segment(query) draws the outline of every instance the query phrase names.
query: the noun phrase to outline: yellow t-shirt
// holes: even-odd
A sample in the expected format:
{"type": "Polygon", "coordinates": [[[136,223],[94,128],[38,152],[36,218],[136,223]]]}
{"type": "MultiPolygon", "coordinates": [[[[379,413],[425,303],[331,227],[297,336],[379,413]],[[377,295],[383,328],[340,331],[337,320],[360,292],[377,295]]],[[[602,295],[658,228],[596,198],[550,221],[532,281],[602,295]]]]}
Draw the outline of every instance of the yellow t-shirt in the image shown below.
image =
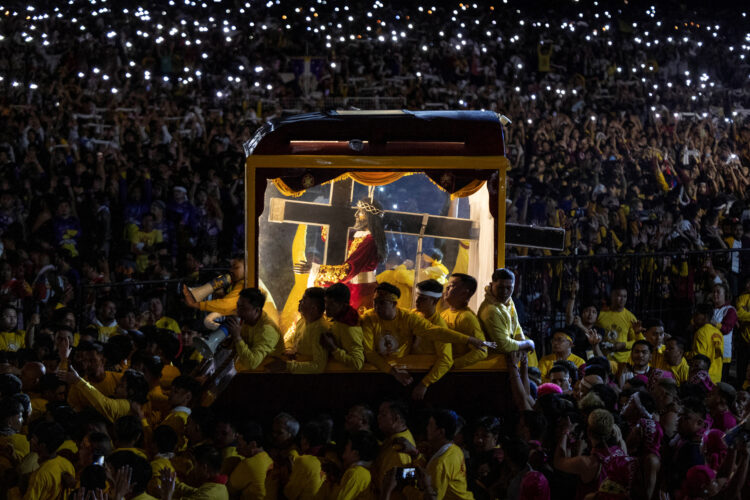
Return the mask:
{"type": "Polygon", "coordinates": [[[636,317],[626,308],[621,311],[602,311],[597,320],[596,325],[608,332],[612,330],[616,332],[617,336],[616,342],[624,342],[628,350],[617,352],[610,353],[610,358],[619,363],[627,363],[630,356],[630,351],[636,339],[635,332],[632,325],[637,322],[636,317]]]}
{"type": "Polygon", "coordinates": [[[404,431],[394,434],[385,440],[382,444],[378,456],[372,466],[371,473],[373,477],[374,485],[377,487],[383,483],[383,479],[386,473],[395,467],[406,466],[411,464],[412,460],[411,456],[400,451],[394,444],[396,438],[403,438],[415,445],[415,441],[411,432],[407,429],[404,431]]]}
{"type": "MultiPolygon", "coordinates": [[[[484,332],[489,340],[496,343],[498,352],[503,353],[518,351],[520,342],[527,339],[520,324],[514,303],[512,299],[506,304],[499,301],[492,295],[490,287],[488,285],[485,289],[485,297],[478,311],[478,317],[484,332]]],[[[528,357],[528,366],[534,367],[538,366],[538,360],[535,352],[531,352],[528,357]]]]}
{"type": "Polygon", "coordinates": [[[452,444],[444,453],[437,457],[433,457],[427,464],[427,472],[433,480],[433,484],[438,494],[436,498],[448,500],[474,500],[473,494],[467,490],[466,469],[465,461],[463,451],[456,444],[452,444]]]}
{"type": "Polygon", "coordinates": [[[331,500],[374,500],[375,496],[371,486],[371,474],[369,469],[362,465],[358,464],[354,464],[347,469],[341,479],[340,484],[333,488],[329,497],[331,500]]]}
{"type": "Polygon", "coordinates": [[[402,308],[397,308],[396,316],[391,320],[383,320],[372,309],[367,311],[362,318],[362,327],[364,339],[365,355],[368,361],[385,373],[390,372],[391,366],[387,361],[401,358],[410,352],[414,336],[423,336],[434,341],[449,342],[459,344],[466,344],[468,337],[452,330],[439,327],[434,325],[419,315],[402,308]]]}
{"type": "Polygon", "coordinates": [[[169,414],[163,420],[160,425],[166,425],[170,427],[174,430],[178,437],[177,445],[175,449],[178,452],[184,451],[187,447],[188,442],[187,437],[185,434],[185,428],[187,420],[191,412],[191,409],[181,406],[177,406],[171,410],[169,414]]]}
{"type": "Polygon", "coordinates": [[[713,383],[717,383],[721,381],[723,364],[723,336],[720,330],[708,323],[696,331],[693,338],[692,355],[701,354],[707,356],[711,362],[708,373],[713,383]]]}
{"type": "MultiPolygon", "coordinates": [[[[114,395],[116,388],[123,374],[110,371],[105,371],[105,376],[101,381],[90,384],[95,388],[104,396],[111,397],[114,395]]],[[[68,388],[68,402],[73,409],[77,411],[81,411],[88,406],[87,400],[83,395],[80,388],[76,385],[74,385],[68,388]]]]}
{"type": "MultiPolygon", "coordinates": [[[[416,354],[431,354],[435,355],[435,361],[431,369],[423,378],[420,383],[427,387],[438,381],[443,376],[448,372],[453,365],[453,353],[452,344],[438,341],[433,341],[424,337],[416,337],[413,342],[411,353],[416,354]]],[[[429,318],[425,318],[437,327],[448,328],[447,324],[437,311],[429,318]]],[[[421,313],[414,311],[421,316],[421,313]]]]}
{"type": "Polygon", "coordinates": [[[8,331],[0,332],[0,351],[9,351],[14,352],[25,347],[25,331],[21,330],[17,330],[15,331],[8,331]]]}
{"type": "Polygon", "coordinates": [[[294,461],[289,479],[283,490],[287,500],[314,500],[324,481],[325,475],[321,467],[321,463],[318,457],[311,455],[299,455],[294,461]]]}
{"type": "Polygon", "coordinates": [[[160,474],[163,469],[166,469],[173,472],[175,471],[174,467],[171,462],[171,459],[163,456],[158,455],[150,462],[152,473],[152,477],[148,484],[147,491],[149,494],[160,497],[161,494],[160,489],[161,483],[160,478],[160,474]]]}
{"type": "MultiPolygon", "coordinates": [[[[542,380],[544,382],[549,382],[549,370],[553,367],[554,363],[558,360],[556,354],[551,354],[541,358],[539,361],[539,368],[541,372],[542,380]]],[[[585,363],[585,360],[571,353],[566,359],[566,360],[574,363],[577,369],[578,368],[585,363]]]]}
{"type": "Polygon", "coordinates": [[[363,343],[363,331],[361,325],[352,326],[335,320],[330,323],[330,330],[339,348],[333,350],[331,354],[335,360],[346,365],[355,370],[361,370],[364,364],[365,359],[363,343]]]}
{"type": "Polygon", "coordinates": [[[63,474],[66,473],[75,478],[76,473],[74,468],[70,461],[61,456],[57,456],[48,460],[41,464],[40,468],[32,473],[29,480],[29,486],[26,492],[23,496],[24,500],[56,500],[64,497],[65,492],[63,488],[62,479],[63,474]]]}
{"type": "Polygon", "coordinates": [[[319,373],[324,372],[329,354],[320,342],[321,336],[328,330],[328,323],[322,317],[311,323],[307,323],[303,317],[296,322],[294,332],[285,339],[285,347],[297,353],[296,359],[292,361],[287,361],[287,368],[290,373],[300,374],[319,373]]]}
{"type": "Polygon", "coordinates": [[[277,326],[269,317],[264,310],[261,317],[255,325],[243,325],[241,331],[242,341],[237,344],[237,356],[235,362],[236,371],[251,370],[257,369],[266,357],[270,355],[275,355],[279,356],[283,355],[283,350],[284,346],[281,335],[277,326]]]}
{"type": "MultiPolygon", "coordinates": [[[[468,336],[477,338],[484,341],[485,337],[476,314],[467,307],[459,309],[447,309],[441,312],[441,316],[449,328],[464,334],[468,336]]],[[[464,344],[453,346],[453,364],[455,368],[459,369],[473,364],[487,357],[486,350],[474,349],[464,344]]]]}
{"type": "Polygon", "coordinates": [[[227,484],[230,494],[235,499],[238,495],[242,499],[255,499],[262,500],[267,497],[267,492],[266,483],[269,471],[273,468],[273,461],[266,451],[262,451],[254,455],[241,461],[231,473],[227,484]]]}

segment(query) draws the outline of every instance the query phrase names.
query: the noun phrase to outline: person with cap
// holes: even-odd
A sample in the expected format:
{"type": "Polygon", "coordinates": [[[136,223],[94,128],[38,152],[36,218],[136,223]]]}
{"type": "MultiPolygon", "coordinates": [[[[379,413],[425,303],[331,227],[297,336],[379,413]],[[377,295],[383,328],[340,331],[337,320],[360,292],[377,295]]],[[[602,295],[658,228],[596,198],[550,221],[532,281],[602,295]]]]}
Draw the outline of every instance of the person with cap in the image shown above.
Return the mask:
{"type": "Polygon", "coordinates": [[[350,290],[344,283],[337,283],[325,289],[324,301],[326,314],[329,320],[329,330],[322,335],[320,341],[323,346],[335,360],[357,371],[361,370],[364,364],[363,334],[359,314],[350,304],[350,290]]]}
{"type": "Polygon", "coordinates": [[[364,338],[365,356],[369,362],[385,373],[391,374],[403,385],[411,384],[412,378],[406,369],[391,365],[388,361],[400,358],[409,353],[415,336],[423,336],[435,341],[449,342],[462,345],[469,344],[476,349],[485,349],[494,345],[476,337],[471,337],[450,329],[436,326],[416,313],[397,307],[397,302],[400,292],[396,286],[386,282],[377,286],[374,302],[375,307],[365,313],[362,319],[362,326],[364,338]]]}
{"type": "Polygon", "coordinates": [[[583,359],[572,353],[572,347],[576,344],[575,335],[571,330],[565,329],[559,329],[553,333],[551,341],[552,353],[543,357],[539,361],[539,368],[542,374],[543,381],[549,382],[549,371],[557,360],[566,360],[572,362],[578,368],[586,362],[583,359]]]}
{"type": "MultiPolygon", "coordinates": [[[[436,382],[449,371],[453,364],[452,344],[436,341],[421,337],[415,337],[411,350],[411,354],[430,354],[435,356],[435,360],[431,369],[413,389],[412,398],[416,400],[422,400],[429,386],[436,382]]],[[[447,328],[447,324],[436,310],[437,304],[442,296],[444,286],[436,280],[430,279],[417,283],[416,312],[436,326],[447,328]]]]}
{"type": "MultiPolygon", "coordinates": [[[[488,339],[496,343],[498,349],[502,354],[516,351],[534,351],[535,346],[533,341],[526,338],[520,325],[512,296],[515,284],[515,276],[513,272],[505,268],[495,269],[492,275],[492,281],[485,289],[485,298],[478,310],[478,317],[482,327],[488,339]]],[[[537,366],[538,362],[535,354],[531,352],[529,356],[529,366],[537,366]]]]}
{"type": "MultiPolygon", "coordinates": [[[[461,273],[454,273],[450,277],[444,293],[444,301],[447,307],[441,312],[441,316],[449,328],[484,342],[485,337],[477,316],[468,306],[469,301],[476,291],[478,282],[472,276],[461,273]]],[[[482,350],[471,350],[458,344],[453,350],[454,366],[459,369],[473,364],[487,357],[487,352],[482,350]]]]}

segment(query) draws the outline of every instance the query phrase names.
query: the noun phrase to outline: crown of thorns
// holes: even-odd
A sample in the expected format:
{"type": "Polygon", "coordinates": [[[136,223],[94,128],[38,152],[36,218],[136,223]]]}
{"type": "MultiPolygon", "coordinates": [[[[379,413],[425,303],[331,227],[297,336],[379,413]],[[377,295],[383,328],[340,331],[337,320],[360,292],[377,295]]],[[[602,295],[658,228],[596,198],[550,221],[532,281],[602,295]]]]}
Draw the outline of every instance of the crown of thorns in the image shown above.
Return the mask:
{"type": "Polygon", "coordinates": [[[384,217],[384,211],[378,208],[369,202],[364,200],[360,200],[357,204],[357,207],[369,213],[379,217],[384,217]]]}

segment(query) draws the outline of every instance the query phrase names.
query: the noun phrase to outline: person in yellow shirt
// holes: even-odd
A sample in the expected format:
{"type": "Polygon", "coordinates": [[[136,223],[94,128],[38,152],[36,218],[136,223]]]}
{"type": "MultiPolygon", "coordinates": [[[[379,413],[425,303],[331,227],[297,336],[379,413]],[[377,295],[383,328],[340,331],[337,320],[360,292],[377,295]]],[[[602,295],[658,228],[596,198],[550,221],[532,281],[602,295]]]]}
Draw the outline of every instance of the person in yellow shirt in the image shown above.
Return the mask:
{"type": "MultiPolygon", "coordinates": [[[[123,374],[105,370],[103,351],[103,346],[97,342],[81,341],[76,349],[75,354],[82,376],[103,395],[107,397],[112,397],[123,374]]],[[[68,402],[74,410],[79,411],[83,410],[87,405],[85,398],[79,391],[77,386],[69,386],[68,393],[68,402]]],[[[60,365],[59,369],[64,371],[68,365],[67,359],[61,359],[60,365]]]]}
{"type": "Polygon", "coordinates": [[[301,317],[296,323],[293,331],[288,332],[284,340],[285,350],[284,354],[286,359],[274,359],[266,366],[269,371],[284,371],[296,374],[322,373],[325,369],[328,357],[328,352],[321,343],[321,336],[328,330],[328,325],[323,316],[325,309],[325,289],[317,287],[311,287],[306,290],[299,302],[298,310],[301,317]]]}
{"type": "Polygon", "coordinates": [[[30,445],[26,436],[22,433],[24,425],[24,418],[25,410],[23,405],[20,401],[16,401],[12,396],[3,400],[0,406],[0,448],[5,451],[0,457],[0,473],[4,473],[16,467],[30,452],[30,445]]]}
{"type": "MultiPolygon", "coordinates": [[[[452,344],[448,343],[435,341],[422,337],[416,337],[411,348],[411,354],[430,354],[435,355],[435,361],[429,372],[415,386],[412,392],[412,398],[416,400],[422,400],[429,386],[435,383],[447,373],[453,365],[452,344]]],[[[447,328],[446,322],[437,311],[436,307],[443,294],[443,285],[437,281],[430,279],[417,284],[416,312],[436,326],[447,328]]]]}
{"type": "Polygon", "coordinates": [[[671,337],[666,343],[663,353],[659,353],[655,352],[650,363],[653,368],[671,372],[677,384],[680,385],[688,380],[689,367],[684,355],[686,351],[686,346],[685,341],[677,337],[671,337]]]}
{"type": "Polygon", "coordinates": [[[195,378],[185,375],[181,375],[174,379],[169,394],[168,400],[169,412],[161,423],[170,427],[178,434],[178,440],[177,451],[184,451],[187,447],[187,437],[185,433],[185,429],[188,418],[192,412],[191,408],[198,404],[200,400],[201,390],[201,385],[195,378]]]}
{"type": "Polygon", "coordinates": [[[572,348],[575,344],[575,334],[571,331],[563,329],[554,332],[551,341],[552,353],[539,359],[539,367],[543,382],[549,382],[549,371],[557,360],[566,360],[571,362],[578,368],[586,362],[583,359],[572,353],[572,348]]]}
{"type": "Polygon", "coordinates": [[[147,404],[148,400],[149,386],[143,374],[134,370],[126,370],[118,383],[112,398],[107,397],[79,375],[71,366],[68,371],[57,371],[58,377],[67,383],[71,390],[75,389],[82,397],[86,401],[87,405],[92,407],[113,423],[121,417],[133,413],[137,415],[142,422],[151,411],[147,404]]]}
{"type": "MultiPolygon", "coordinates": [[[[477,287],[477,281],[469,275],[460,273],[455,273],[450,276],[444,292],[444,300],[448,308],[441,312],[441,316],[449,328],[484,342],[485,337],[477,316],[468,306],[469,301],[476,291],[477,287]]],[[[453,363],[455,368],[459,369],[473,364],[487,357],[487,352],[483,350],[470,350],[466,346],[456,345],[453,349],[453,363]]]]}
{"type": "Polygon", "coordinates": [[[195,458],[195,467],[192,473],[193,479],[200,487],[193,487],[181,482],[176,482],[176,473],[165,469],[161,474],[162,490],[162,500],[170,500],[174,497],[192,500],[228,500],[229,496],[226,484],[226,477],[220,474],[222,459],[221,454],[213,445],[204,444],[194,448],[192,452],[195,458]]]}
{"type": "Polygon", "coordinates": [[[393,400],[384,402],[380,405],[377,417],[378,427],[385,438],[381,444],[379,452],[371,469],[373,490],[379,491],[386,473],[395,467],[407,466],[412,463],[412,457],[403,450],[403,440],[414,446],[415,440],[407,426],[408,408],[403,402],[393,400]]]}
{"type": "Polygon", "coordinates": [[[485,289],[485,298],[479,308],[478,317],[484,332],[488,339],[496,343],[498,352],[505,353],[520,351],[529,351],[529,366],[537,366],[538,362],[534,353],[535,345],[531,339],[526,338],[520,325],[512,297],[515,284],[515,274],[508,269],[501,268],[495,270],[492,275],[492,281],[485,289]]]}
{"type": "Polygon", "coordinates": [[[332,488],[330,498],[334,500],[375,500],[374,492],[371,486],[371,475],[370,468],[379,451],[379,444],[376,438],[371,432],[362,430],[350,435],[342,454],[342,465],[345,471],[338,484],[332,488]]]}
{"type": "Polygon", "coordinates": [[[716,383],[721,381],[723,362],[723,336],[720,330],[718,329],[709,322],[712,317],[713,311],[713,307],[709,304],[702,304],[697,307],[693,317],[693,325],[696,330],[693,337],[693,342],[691,352],[693,356],[699,354],[706,356],[710,362],[708,372],[712,382],[716,383]]]}
{"type": "Polygon", "coordinates": [[[148,493],[155,496],[160,496],[161,492],[161,483],[160,478],[161,472],[164,468],[174,473],[175,470],[171,460],[175,455],[175,451],[177,444],[178,436],[174,429],[167,425],[160,425],[154,430],[151,441],[151,451],[150,455],[153,457],[150,463],[152,472],[152,476],[147,488],[148,493]]]}
{"type": "Polygon", "coordinates": [[[398,306],[408,309],[412,307],[412,292],[414,285],[414,276],[413,261],[409,260],[401,262],[401,258],[395,253],[391,252],[386,262],[386,269],[375,277],[378,283],[387,282],[391,283],[398,287],[401,292],[401,295],[398,301],[398,306]]]}
{"type": "Polygon", "coordinates": [[[222,455],[222,465],[220,473],[228,477],[236,466],[238,465],[243,458],[238,452],[237,447],[238,434],[234,416],[230,414],[223,414],[218,417],[214,431],[213,442],[222,455]]]}
{"type": "Polygon", "coordinates": [[[75,470],[73,464],[67,459],[62,456],[58,456],[55,452],[64,441],[65,431],[61,425],[54,422],[40,421],[30,430],[30,441],[31,451],[37,454],[40,467],[32,473],[28,483],[28,487],[23,496],[23,500],[54,500],[66,497],[65,481],[72,481],[75,476],[75,470]],[[63,477],[68,475],[68,480],[63,477]]]}
{"type": "Polygon", "coordinates": [[[142,216],[141,227],[132,232],[130,238],[131,250],[136,256],[136,268],[139,273],[143,273],[148,266],[149,256],[154,254],[156,245],[163,242],[163,235],[161,230],[154,228],[154,218],[152,214],[147,213],[142,216]]]}
{"type": "Polygon", "coordinates": [[[429,459],[419,456],[419,452],[413,444],[403,439],[399,441],[405,452],[420,465],[424,465],[427,474],[432,480],[427,492],[419,492],[407,487],[404,492],[408,499],[422,498],[422,493],[427,493],[435,496],[440,499],[453,500],[474,500],[474,496],[467,488],[467,477],[463,450],[452,441],[458,428],[458,417],[454,412],[447,410],[437,410],[432,413],[427,425],[426,431],[430,449],[435,451],[429,459]]]}
{"type": "Polygon", "coordinates": [[[654,348],[654,357],[658,354],[663,354],[665,349],[665,331],[663,323],[660,319],[655,318],[651,318],[644,321],[643,325],[644,331],[642,334],[638,334],[637,336],[639,340],[647,340],[654,348]]]}
{"type": "Polygon", "coordinates": [[[401,358],[410,352],[414,336],[423,336],[434,341],[448,342],[461,345],[468,344],[477,349],[487,349],[487,344],[482,339],[465,335],[456,331],[436,326],[417,314],[397,307],[397,302],[400,292],[395,286],[389,283],[380,283],[376,289],[374,308],[366,312],[362,319],[366,360],[382,371],[390,374],[403,385],[410,385],[413,379],[406,369],[391,365],[388,361],[401,358]]]}
{"type": "Polygon", "coordinates": [[[442,264],[443,254],[438,248],[433,248],[422,254],[422,262],[420,267],[419,278],[421,281],[429,279],[434,279],[442,284],[447,284],[449,271],[446,266],[442,264]]]}
{"type": "Polygon", "coordinates": [[[325,289],[325,311],[330,321],[330,331],[323,334],[321,343],[324,347],[335,360],[354,370],[358,371],[362,369],[365,360],[363,344],[363,334],[359,314],[350,304],[350,290],[344,283],[336,283],[325,289]]]}
{"type": "Polygon", "coordinates": [[[598,317],[596,325],[605,331],[605,340],[613,344],[613,350],[608,357],[618,363],[627,363],[630,356],[630,351],[638,333],[635,329],[640,329],[637,318],[629,311],[625,307],[627,301],[628,291],[623,287],[614,287],[611,293],[609,309],[601,312],[598,317]]]}
{"type": "Polygon", "coordinates": [[[246,288],[240,292],[237,302],[237,312],[239,319],[233,316],[228,318],[224,324],[232,338],[237,355],[235,362],[235,366],[238,372],[257,369],[270,354],[278,357],[282,355],[284,345],[278,327],[263,309],[266,298],[262,291],[257,288],[246,288]]]}
{"type": "Polygon", "coordinates": [[[289,478],[283,489],[284,496],[289,500],[312,500],[316,498],[325,480],[325,474],[322,468],[321,460],[317,455],[326,443],[325,432],[320,422],[312,421],[303,425],[300,434],[300,455],[294,458],[289,478]]]}
{"type": "Polygon", "coordinates": [[[134,415],[126,415],[117,419],[114,424],[113,440],[115,448],[112,453],[125,450],[130,451],[146,459],[149,459],[145,450],[137,447],[144,434],[144,427],[138,417],[134,415]]]}
{"type": "Polygon", "coordinates": [[[132,355],[129,367],[144,374],[150,388],[148,396],[152,411],[158,423],[170,409],[167,396],[160,385],[160,381],[164,364],[162,360],[159,356],[155,356],[144,350],[138,350],[132,355]]]}
{"type": "Polygon", "coordinates": [[[747,372],[748,365],[750,364],[750,278],[747,278],[744,284],[744,292],[739,295],[736,304],[736,312],[739,324],[735,331],[737,333],[736,338],[736,357],[737,363],[736,372],[738,381],[743,378],[747,372]]]}
{"type": "Polygon", "coordinates": [[[26,334],[24,330],[17,330],[18,322],[18,314],[16,309],[12,307],[3,307],[0,319],[0,351],[9,351],[14,352],[26,346],[25,338],[26,334]]]}
{"type": "Polygon", "coordinates": [[[267,452],[262,448],[263,434],[261,426],[255,421],[246,421],[240,426],[238,434],[238,445],[237,450],[244,458],[231,473],[228,482],[229,498],[247,500],[262,500],[276,497],[276,492],[267,490],[271,485],[269,473],[273,467],[273,461],[267,452]]]}
{"type": "Polygon", "coordinates": [[[97,340],[102,343],[106,343],[110,336],[116,335],[121,332],[116,320],[117,312],[116,304],[111,300],[105,299],[98,303],[96,310],[96,316],[92,324],[96,327],[98,336],[97,340]]]}
{"type": "Polygon", "coordinates": [[[164,315],[164,309],[161,298],[159,296],[155,296],[150,299],[148,304],[150,316],[150,318],[154,323],[157,328],[164,328],[173,331],[176,335],[180,335],[181,331],[179,324],[175,319],[164,315]]]}

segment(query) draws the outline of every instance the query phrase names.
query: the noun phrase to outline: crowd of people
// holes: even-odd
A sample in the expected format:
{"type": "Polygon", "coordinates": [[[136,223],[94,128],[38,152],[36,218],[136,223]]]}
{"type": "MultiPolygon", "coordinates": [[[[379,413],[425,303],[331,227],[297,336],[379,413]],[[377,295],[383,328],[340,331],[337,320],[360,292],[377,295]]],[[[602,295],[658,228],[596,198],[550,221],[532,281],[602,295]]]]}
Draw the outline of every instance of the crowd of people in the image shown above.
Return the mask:
{"type": "Polygon", "coordinates": [[[750,221],[750,124],[747,120],[750,37],[743,29],[746,12],[662,4],[654,6],[567,3],[565,12],[527,3],[385,6],[382,2],[313,5],[153,2],[137,7],[74,0],[64,6],[30,5],[4,8],[0,39],[0,412],[0,488],[8,498],[106,497],[285,498],[572,498],[741,498],[747,485],[750,329],[750,221]],[[477,279],[455,272],[446,284],[420,283],[416,313],[396,307],[401,290],[382,282],[374,309],[360,317],[341,286],[307,290],[300,305],[301,322],[284,337],[264,309],[264,293],[234,287],[219,310],[240,316],[224,322],[241,368],[306,374],[338,362],[353,371],[375,367],[411,389],[411,403],[393,400],[302,423],[283,412],[269,425],[238,415],[218,415],[201,391],[201,355],[192,340],[207,333],[196,302],[169,301],[162,285],[144,295],[138,281],[198,278],[202,269],[226,267],[244,247],[243,145],[264,122],[293,113],[372,104],[413,109],[488,109],[509,117],[505,139],[509,161],[508,222],[565,227],[567,261],[532,260],[542,251],[508,248],[515,271],[509,292],[487,287],[481,309],[471,312],[463,301],[477,292],[477,279]],[[466,423],[459,415],[466,409],[424,411],[430,387],[451,370],[488,362],[505,355],[516,410],[466,423]],[[388,361],[412,354],[433,354],[435,362],[421,379],[388,361]]]}

